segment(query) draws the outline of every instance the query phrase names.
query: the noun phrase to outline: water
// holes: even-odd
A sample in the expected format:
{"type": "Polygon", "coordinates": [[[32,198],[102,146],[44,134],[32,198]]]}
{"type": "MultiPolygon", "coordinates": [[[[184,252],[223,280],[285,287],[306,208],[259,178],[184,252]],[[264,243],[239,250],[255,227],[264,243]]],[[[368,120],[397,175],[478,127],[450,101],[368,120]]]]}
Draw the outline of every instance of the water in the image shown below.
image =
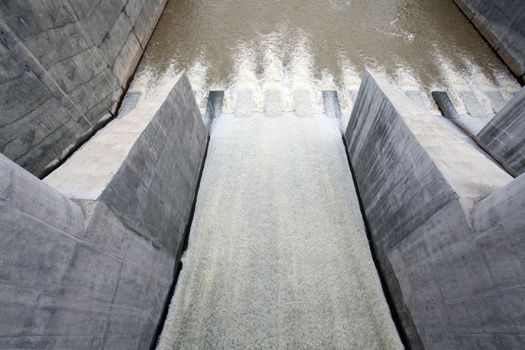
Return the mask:
{"type": "Polygon", "coordinates": [[[431,107],[429,92],[433,89],[447,89],[453,93],[453,100],[461,104],[458,92],[465,88],[474,91],[480,101],[490,110],[490,102],[482,92],[499,90],[507,100],[519,87],[507,69],[457,8],[451,0],[230,0],[170,0],[147,48],[134,84],[135,89],[151,88],[159,78],[173,75],[183,69],[187,70],[201,108],[204,108],[207,92],[212,89],[226,90],[225,111],[235,111],[239,94],[244,97],[243,91],[251,91],[255,110],[262,110],[265,90],[278,88],[284,95],[283,110],[293,110],[293,101],[297,91],[306,91],[311,95],[314,107],[322,107],[320,91],[330,89],[338,90],[344,111],[351,107],[352,95],[359,85],[359,77],[365,66],[380,72],[406,90],[415,90],[423,92],[424,105],[431,107]]]}
{"type": "Polygon", "coordinates": [[[318,115],[302,117],[292,113],[284,113],[278,118],[254,112],[249,118],[225,114],[214,120],[207,158],[198,195],[187,249],[183,257],[183,265],[157,350],[190,349],[403,349],[390,314],[372,258],[337,119],[318,115]]]}

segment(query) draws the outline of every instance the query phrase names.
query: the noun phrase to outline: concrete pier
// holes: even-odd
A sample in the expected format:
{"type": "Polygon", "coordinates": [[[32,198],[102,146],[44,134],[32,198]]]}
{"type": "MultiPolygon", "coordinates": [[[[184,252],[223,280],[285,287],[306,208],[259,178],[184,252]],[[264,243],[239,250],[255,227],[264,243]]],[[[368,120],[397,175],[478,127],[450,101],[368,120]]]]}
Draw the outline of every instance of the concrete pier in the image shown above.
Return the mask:
{"type": "Polygon", "coordinates": [[[172,284],[177,262],[180,257],[206,146],[207,136],[187,78],[181,75],[173,85],[164,86],[143,105],[107,126],[61,167],[43,182],[0,154],[0,263],[0,349],[82,349],[141,350],[150,348],[172,284]]]}
{"type": "Polygon", "coordinates": [[[337,119],[321,115],[298,116],[293,113],[282,113],[280,118],[255,113],[248,117],[224,114],[213,122],[208,156],[198,197],[188,248],[183,259],[183,267],[158,349],[162,350],[183,349],[402,349],[401,344],[390,314],[372,258],[337,119]]]}
{"type": "Polygon", "coordinates": [[[524,290],[523,261],[525,220],[523,216],[525,205],[524,177],[514,179],[489,158],[443,123],[443,118],[433,116],[414,105],[401,93],[375,74],[366,73],[346,133],[349,154],[381,269],[412,349],[518,349],[524,347],[523,326],[524,305],[522,301],[524,290]]]}

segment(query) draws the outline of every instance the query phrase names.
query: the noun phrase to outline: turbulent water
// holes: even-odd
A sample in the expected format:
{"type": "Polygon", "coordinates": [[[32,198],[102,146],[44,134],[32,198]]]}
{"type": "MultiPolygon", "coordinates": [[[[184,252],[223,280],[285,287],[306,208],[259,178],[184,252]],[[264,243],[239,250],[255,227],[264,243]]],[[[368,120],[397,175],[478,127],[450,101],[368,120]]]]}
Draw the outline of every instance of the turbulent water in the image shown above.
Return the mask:
{"type": "Polygon", "coordinates": [[[506,68],[451,0],[227,0],[170,0],[149,44],[132,88],[142,90],[154,87],[158,79],[172,76],[181,70],[187,70],[198,100],[203,109],[208,90],[226,90],[225,111],[233,111],[240,91],[252,90],[255,111],[263,108],[264,92],[271,88],[281,90],[284,97],[284,110],[292,110],[295,91],[308,91],[314,101],[313,106],[321,107],[321,90],[338,90],[344,110],[350,108],[352,95],[359,86],[359,77],[366,66],[383,74],[405,90],[423,91],[426,106],[431,107],[429,92],[434,89],[445,89],[453,93],[458,90],[471,89],[483,104],[486,99],[482,91],[499,90],[508,98],[519,87],[506,68]]]}
{"type": "Polygon", "coordinates": [[[183,266],[157,350],[190,349],[393,349],[403,349],[391,317],[371,255],[359,206],[337,120],[320,115],[299,116],[293,113],[283,113],[279,118],[254,112],[249,118],[225,114],[214,120],[207,159],[198,196],[188,246],[183,258],[183,266]]]}

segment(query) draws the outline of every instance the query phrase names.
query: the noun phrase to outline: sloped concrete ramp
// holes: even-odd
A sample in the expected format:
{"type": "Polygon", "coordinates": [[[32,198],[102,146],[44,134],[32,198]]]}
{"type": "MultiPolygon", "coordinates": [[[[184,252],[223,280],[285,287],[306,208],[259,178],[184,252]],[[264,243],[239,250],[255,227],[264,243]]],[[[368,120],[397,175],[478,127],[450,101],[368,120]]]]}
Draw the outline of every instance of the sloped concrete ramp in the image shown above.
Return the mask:
{"type": "Polygon", "coordinates": [[[161,338],[157,349],[398,349],[402,346],[392,320],[369,249],[362,219],[337,120],[321,116],[302,118],[285,113],[277,119],[255,114],[244,119],[225,114],[213,122],[208,157],[204,171],[188,247],[183,260],[184,264],[161,338]]]}

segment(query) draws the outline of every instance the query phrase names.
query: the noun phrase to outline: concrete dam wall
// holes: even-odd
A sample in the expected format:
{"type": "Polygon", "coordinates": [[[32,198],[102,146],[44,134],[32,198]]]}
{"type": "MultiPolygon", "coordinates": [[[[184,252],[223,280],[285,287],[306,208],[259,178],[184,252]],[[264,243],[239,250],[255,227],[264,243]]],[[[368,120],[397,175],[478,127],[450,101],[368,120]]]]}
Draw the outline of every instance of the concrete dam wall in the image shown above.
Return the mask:
{"type": "Polygon", "coordinates": [[[0,152],[38,177],[45,172],[47,168],[65,157],[78,142],[115,114],[117,106],[133,73],[167,0],[103,0],[99,1],[67,0],[42,1],[38,0],[6,0],[0,2],[0,111],[0,152]]]}
{"type": "Polygon", "coordinates": [[[0,155],[0,259],[2,267],[0,274],[0,349],[149,349],[170,291],[182,250],[207,141],[207,135],[187,78],[182,75],[174,85],[163,87],[143,105],[127,115],[110,123],[62,166],[43,181],[38,179],[5,157],[0,155]]]}
{"type": "Polygon", "coordinates": [[[455,2],[510,68],[521,80],[525,80],[525,3],[521,0],[454,0],[455,2]]]}

